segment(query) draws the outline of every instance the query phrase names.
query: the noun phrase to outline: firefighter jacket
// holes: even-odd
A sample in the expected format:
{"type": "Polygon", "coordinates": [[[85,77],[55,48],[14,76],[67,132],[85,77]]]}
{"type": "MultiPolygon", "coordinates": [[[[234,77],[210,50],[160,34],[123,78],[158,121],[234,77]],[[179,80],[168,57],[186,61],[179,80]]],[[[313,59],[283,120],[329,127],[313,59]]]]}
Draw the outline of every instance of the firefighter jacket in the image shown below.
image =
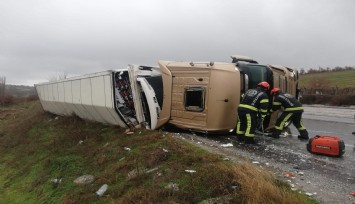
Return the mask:
{"type": "Polygon", "coordinates": [[[262,117],[265,117],[266,113],[267,115],[268,104],[269,106],[269,101],[268,97],[266,93],[259,89],[249,89],[244,95],[242,100],[238,108],[238,110],[249,112],[256,112],[256,113],[260,110],[262,117]]]}
{"type": "Polygon", "coordinates": [[[275,111],[281,108],[282,107],[284,107],[284,111],[287,112],[302,112],[303,110],[302,104],[295,98],[290,94],[286,93],[280,93],[274,97],[274,100],[272,104],[272,111],[275,111]]]}

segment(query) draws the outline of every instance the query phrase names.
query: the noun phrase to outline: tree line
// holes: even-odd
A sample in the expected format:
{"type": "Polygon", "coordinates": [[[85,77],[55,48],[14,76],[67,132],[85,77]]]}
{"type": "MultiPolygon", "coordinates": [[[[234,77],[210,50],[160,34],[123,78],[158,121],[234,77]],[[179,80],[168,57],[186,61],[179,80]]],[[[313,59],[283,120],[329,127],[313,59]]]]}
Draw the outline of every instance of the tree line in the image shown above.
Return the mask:
{"type": "Polygon", "coordinates": [[[341,67],[337,66],[337,67],[332,68],[326,67],[328,68],[319,67],[318,69],[314,68],[310,68],[309,70],[301,69],[300,70],[299,74],[302,75],[316,73],[333,72],[346,71],[351,70],[355,70],[355,67],[349,66],[341,67]]]}
{"type": "Polygon", "coordinates": [[[2,76],[0,76],[0,103],[1,105],[4,100],[5,96],[5,89],[6,81],[6,77],[2,76]]]}

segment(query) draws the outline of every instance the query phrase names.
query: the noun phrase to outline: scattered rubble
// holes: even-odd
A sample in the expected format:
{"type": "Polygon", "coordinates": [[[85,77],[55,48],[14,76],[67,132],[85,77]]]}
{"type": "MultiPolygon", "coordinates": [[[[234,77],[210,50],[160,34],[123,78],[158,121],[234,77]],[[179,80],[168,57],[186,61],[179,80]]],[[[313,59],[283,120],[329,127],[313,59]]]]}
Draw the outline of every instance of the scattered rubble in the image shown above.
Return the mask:
{"type": "Polygon", "coordinates": [[[126,129],[124,133],[128,135],[130,135],[134,133],[132,129],[126,129]]]}
{"type": "Polygon", "coordinates": [[[83,184],[89,184],[93,182],[94,180],[94,176],[92,175],[84,175],[82,176],[81,176],[75,179],[73,182],[80,185],[83,184]]]}
{"type": "Polygon", "coordinates": [[[95,194],[99,197],[100,197],[107,191],[108,187],[108,186],[109,185],[105,184],[101,186],[95,194]]]}
{"type": "Polygon", "coordinates": [[[199,202],[199,204],[210,204],[225,203],[230,203],[233,198],[232,196],[228,195],[226,196],[219,197],[215,198],[212,198],[199,202]]]}
{"type": "MultiPolygon", "coordinates": [[[[324,183],[324,180],[315,181],[314,178],[326,179],[325,178],[324,174],[329,174],[329,172],[335,172],[339,169],[349,169],[344,165],[335,164],[333,158],[319,158],[310,154],[304,150],[306,149],[305,144],[307,143],[300,142],[292,135],[288,135],[287,138],[281,138],[273,143],[275,141],[267,137],[265,139],[266,143],[255,145],[246,145],[243,143],[239,144],[236,139],[224,136],[218,137],[218,140],[206,139],[202,136],[195,136],[194,141],[192,143],[214,152],[220,150],[222,155],[222,159],[226,161],[231,160],[238,162],[234,155],[235,154],[248,157],[252,163],[258,166],[277,169],[282,171],[274,172],[277,177],[281,175],[281,179],[285,181],[289,184],[292,191],[303,193],[305,190],[308,194],[316,199],[328,201],[339,197],[339,189],[335,194],[334,190],[338,188],[339,182],[335,180],[328,180],[323,189],[324,190],[318,188],[319,183],[324,183]],[[236,148],[229,148],[227,152],[223,150],[230,142],[236,148]],[[319,193],[315,192],[319,189],[319,193]]],[[[351,185],[355,179],[349,177],[348,171],[343,174],[347,174],[347,177],[345,177],[346,185],[351,185]]],[[[178,134],[179,138],[191,141],[190,135],[184,134],[178,134]]],[[[348,197],[353,199],[355,196],[350,194],[345,192],[348,197]]],[[[261,140],[262,138],[256,138],[261,140]]]]}
{"type": "Polygon", "coordinates": [[[233,147],[233,144],[231,143],[227,143],[229,144],[223,144],[220,146],[225,147],[233,147]]]}
{"type": "Polygon", "coordinates": [[[52,179],[51,182],[52,183],[54,187],[56,187],[62,182],[62,178],[58,178],[60,179],[57,178],[56,179],[52,179]]]}
{"type": "Polygon", "coordinates": [[[152,172],[156,171],[160,168],[157,167],[146,171],[147,175],[148,174],[152,172]]]}
{"type": "Polygon", "coordinates": [[[311,196],[309,197],[314,196],[318,194],[315,192],[311,193],[307,192],[305,193],[307,196],[311,196]]]}
{"type": "Polygon", "coordinates": [[[174,191],[179,191],[179,185],[175,183],[171,183],[167,184],[168,185],[164,187],[167,189],[170,189],[174,191]]]}
{"type": "Polygon", "coordinates": [[[295,177],[292,172],[285,172],[284,175],[284,177],[288,178],[295,179],[295,177]]]}
{"type": "Polygon", "coordinates": [[[134,170],[130,171],[127,176],[129,180],[136,178],[138,176],[138,172],[135,168],[134,170]]]}
{"type": "Polygon", "coordinates": [[[194,170],[185,170],[185,172],[189,173],[193,174],[191,173],[196,173],[196,171],[194,170]]]}

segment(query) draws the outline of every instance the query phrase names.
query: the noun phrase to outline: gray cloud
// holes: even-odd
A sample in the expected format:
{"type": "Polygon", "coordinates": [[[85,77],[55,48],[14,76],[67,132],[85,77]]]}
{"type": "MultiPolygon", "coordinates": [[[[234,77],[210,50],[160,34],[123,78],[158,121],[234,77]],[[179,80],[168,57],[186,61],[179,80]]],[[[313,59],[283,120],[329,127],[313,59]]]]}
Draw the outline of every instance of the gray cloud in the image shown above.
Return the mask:
{"type": "Polygon", "coordinates": [[[223,1],[201,0],[190,1],[184,0],[153,0],[149,1],[137,0],[124,1],[106,0],[26,0],[1,0],[0,8],[0,76],[6,76],[9,84],[32,84],[46,81],[52,76],[65,72],[70,76],[123,67],[130,63],[136,64],[155,65],[159,59],[169,60],[222,61],[230,61],[229,56],[233,54],[241,54],[251,56],[262,63],[281,64],[300,68],[346,66],[354,66],[355,40],[355,24],[351,22],[355,17],[355,0],[334,1],[330,0],[267,0],[240,0],[236,1],[228,0],[223,1]]]}

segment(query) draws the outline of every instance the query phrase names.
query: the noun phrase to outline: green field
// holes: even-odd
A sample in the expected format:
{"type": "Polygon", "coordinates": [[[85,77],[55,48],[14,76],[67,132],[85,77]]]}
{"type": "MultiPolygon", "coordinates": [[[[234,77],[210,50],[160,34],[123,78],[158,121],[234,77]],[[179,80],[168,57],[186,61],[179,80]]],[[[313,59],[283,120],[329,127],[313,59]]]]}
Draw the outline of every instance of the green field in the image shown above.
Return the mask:
{"type": "Polygon", "coordinates": [[[328,82],[328,87],[336,87],[336,86],[340,88],[351,87],[355,87],[355,70],[349,70],[347,71],[332,72],[318,73],[310,74],[300,75],[300,87],[308,87],[310,84],[312,80],[320,79],[325,81],[328,82]]]}

